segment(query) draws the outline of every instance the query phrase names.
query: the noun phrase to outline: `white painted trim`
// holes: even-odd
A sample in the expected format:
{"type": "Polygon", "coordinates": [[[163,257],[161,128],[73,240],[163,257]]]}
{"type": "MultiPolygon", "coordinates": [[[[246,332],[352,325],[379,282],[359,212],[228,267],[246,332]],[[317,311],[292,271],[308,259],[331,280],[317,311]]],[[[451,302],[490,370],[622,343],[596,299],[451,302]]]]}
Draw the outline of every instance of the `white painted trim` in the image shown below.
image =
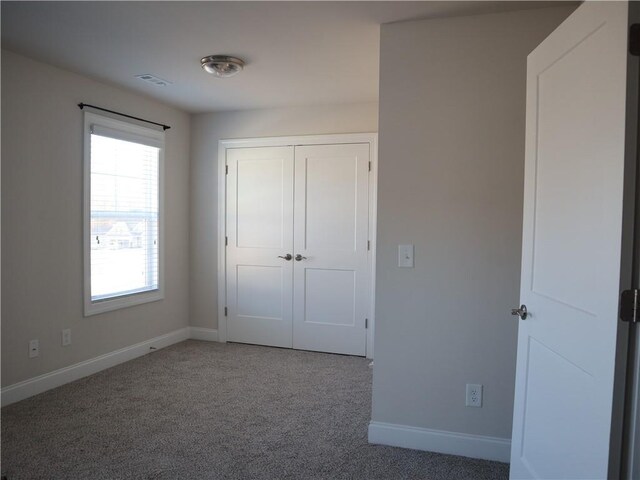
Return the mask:
{"type": "Polygon", "coordinates": [[[174,331],[94,358],[35,377],[6,387],[1,390],[1,405],[5,406],[90,375],[141,356],[151,352],[151,348],[160,349],[181,342],[190,338],[190,330],[188,326],[174,331]]]}
{"type": "Polygon", "coordinates": [[[370,144],[370,159],[372,166],[371,174],[369,180],[370,197],[369,208],[369,238],[371,242],[371,248],[369,252],[370,284],[369,328],[367,332],[366,351],[367,358],[373,358],[374,346],[375,312],[375,272],[377,209],[377,186],[378,158],[377,133],[353,133],[349,134],[337,134],[275,137],[220,140],[218,147],[218,248],[218,342],[227,342],[227,320],[225,316],[226,296],[226,251],[225,246],[226,226],[225,222],[226,214],[226,150],[232,148],[280,146],[320,145],[339,144],[366,143],[370,144]]]}
{"type": "Polygon", "coordinates": [[[217,163],[218,167],[218,223],[217,234],[218,246],[217,277],[218,293],[217,297],[218,305],[218,315],[217,319],[218,333],[218,341],[226,344],[227,338],[227,321],[225,313],[226,303],[226,244],[225,240],[226,236],[226,146],[220,141],[218,147],[217,163]]]}
{"type": "Polygon", "coordinates": [[[346,134],[307,135],[295,136],[265,137],[234,139],[224,139],[219,141],[219,145],[228,148],[258,147],[279,146],[293,146],[322,145],[339,144],[362,143],[369,143],[377,139],[377,133],[350,133],[346,134]]]}
{"type": "Polygon", "coordinates": [[[208,341],[218,342],[218,330],[214,329],[199,327],[189,327],[190,332],[189,337],[190,339],[208,341]]]}
{"type": "Polygon", "coordinates": [[[510,458],[511,439],[435,430],[381,422],[371,421],[369,425],[368,436],[369,443],[393,446],[462,456],[508,463],[510,458]]]}
{"type": "Polygon", "coordinates": [[[378,137],[375,133],[370,140],[370,153],[371,169],[369,181],[369,238],[371,243],[371,247],[369,253],[369,289],[370,294],[369,317],[369,327],[367,332],[366,349],[366,356],[369,360],[374,358],[375,304],[376,269],[377,229],[377,205],[378,171],[378,137]]]}

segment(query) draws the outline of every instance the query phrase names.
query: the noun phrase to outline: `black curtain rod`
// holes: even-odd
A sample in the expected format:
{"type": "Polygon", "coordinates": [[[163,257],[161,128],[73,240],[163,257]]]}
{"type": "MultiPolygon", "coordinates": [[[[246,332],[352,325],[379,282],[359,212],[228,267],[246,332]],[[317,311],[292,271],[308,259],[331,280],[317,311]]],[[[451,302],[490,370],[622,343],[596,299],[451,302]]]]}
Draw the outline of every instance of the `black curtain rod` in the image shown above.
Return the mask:
{"type": "Polygon", "coordinates": [[[114,114],[125,117],[144,122],[162,127],[164,131],[171,128],[170,126],[155,122],[151,121],[138,117],[133,116],[119,112],[107,109],[93,105],[80,102],[78,106],[81,110],[85,107],[89,107],[114,114]]]}

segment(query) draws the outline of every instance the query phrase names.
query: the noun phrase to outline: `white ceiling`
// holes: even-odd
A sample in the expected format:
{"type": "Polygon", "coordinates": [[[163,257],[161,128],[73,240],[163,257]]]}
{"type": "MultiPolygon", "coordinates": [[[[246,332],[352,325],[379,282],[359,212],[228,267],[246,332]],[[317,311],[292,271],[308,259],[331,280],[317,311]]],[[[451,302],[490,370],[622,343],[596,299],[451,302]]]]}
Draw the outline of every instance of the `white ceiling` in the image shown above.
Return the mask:
{"type": "Polygon", "coordinates": [[[323,2],[220,2],[216,1],[184,2],[52,2],[2,2],[2,47],[83,74],[151,96],[190,112],[194,112],[378,101],[379,24],[412,19],[474,14],[548,6],[550,2],[387,1],[323,2]],[[247,63],[244,71],[231,79],[219,79],[203,72],[198,59],[209,54],[227,54],[243,58],[247,63]],[[149,73],[171,82],[170,86],[160,87],[140,81],[133,75],[149,73]]]}

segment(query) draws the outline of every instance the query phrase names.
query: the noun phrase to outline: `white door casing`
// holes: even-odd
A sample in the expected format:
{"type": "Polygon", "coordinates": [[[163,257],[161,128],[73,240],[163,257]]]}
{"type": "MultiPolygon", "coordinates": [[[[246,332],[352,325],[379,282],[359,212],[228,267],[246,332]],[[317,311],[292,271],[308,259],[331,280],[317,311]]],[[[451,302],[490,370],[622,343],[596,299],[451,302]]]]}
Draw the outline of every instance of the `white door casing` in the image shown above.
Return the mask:
{"type": "Polygon", "coordinates": [[[227,294],[228,340],[233,341],[283,347],[292,347],[292,261],[281,258],[293,252],[293,147],[227,149],[227,232],[226,265],[228,288],[227,294]]]}
{"type": "Polygon", "coordinates": [[[296,257],[294,265],[294,303],[293,346],[298,349],[358,355],[366,355],[365,321],[368,309],[368,258],[369,144],[296,146],[295,151],[294,245],[296,257]]]}
{"type": "MultiPolygon", "coordinates": [[[[373,358],[373,333],[375,318],[374,306],[375,276],[375,234],[376,209],[377,134],[338,134],[295,137],[277,137],[250,139],[220,140],[218,158],[226,160],[219,163],[218,249],[218,338],[220,342],[231,341],[350,353],[373,358]],[[349,153],[328,158],[330,164],[338,159],[354,162],[353,169],[340,169],[332,173],[332,169],[326,169],[327,162],[312,162],[302,188],[310,184],[311,201],[305,200],[309,207],[311,222],[305,230],[309,230],[311,244],[325,238],[325,247],[332,247],[331,242],[326,242],[327,237],[317,227],[323,224],[330,228],[337,227],[334,239],[343,240],[346,234],[340,226],[349,215],[337,209],[336,198],[330,198],[327,205],[316,200],[323,193],[319,188],[321,181],[338,181],[337,191],[327,193],[345,196],[349,194],[349,187],[353,196],[358,195],[357,201],[349,202],[359,217],[356,227],[359,243],[363,230],[365,238],[350,266],[358,265],[354,280],[357,284],[357,292],[347,295],[342,289],[336,290],[336,285],[344,284],[346,269],[333,269],[334,262],[320,264],[318,255],[313,255],[314,259],[305,254],[309,249],[297,251],[308,258],[299,262],[278,259],[283,268],[279,269],[263,258],[256,262],[256,252],[249,249],[256,246],[242,244],[243,231],[238,225],[238,218],[231,220],[231,216],[236,216],[238,192],[230,192],[238,187],[238,169],[234,170],[234,162],[242,150],[252,150],[254,155],[264,155],[257,150],[274,147],[297,149],[331,146],[335,148],[359,149],[359,160],[349,159],[349,153]],[[311,296],[310,300],[316,303],[315,312],[319,307],[326,310],[325,314],[334,315],[334,321],[324,325],[312,318],[307,324],[312,327],[325,327],[324,333],[336,328],[342,331],[348,331],[349,327],[342,324],[348,314],[358,316],[351,323],[358,325],[362,334],[365,318],[368,319],[368,327],[355,343],[351,337],[352,344],[358,343],[356,348],[343,349],[349,336],[333,335],[338,341],[338,347],[333,349],[311,344],[294,346],[292,321],[290,341],[280,333],[262,331],[255,336],[245,329],[260,324],[266,330],[269,324],[281,325],[277,320],[285,315],[280,316],[273,298],[280,297],[285,304],[289,301],[285,297],[284,288],[275,288],[280,283],[273,281],[279,271],[286,275],[286,269],[297,267],[300,273],[307,276],[306,294],[311,296]],[[246,293],[258,289],[258,275],[254,278],[243,274],[261,273],[272,281],[269,294],[258,298],[258,305],[242,309],[242,288],[246,293]],[[365,185],[357,185],[340,180],[340,175],[345,175],[353,181],[361,181],[365,172],[367,173],[365,185]],[[238,253],[255,255],[248,261],[242,259],[238,270],[238,253]],[[332,299],[320,303],[321,296],[328,294],[338,301],[330,308],[332,299]],[[347,309],[337,307],[345,304],[349,295],[354,303],[347,309]],[[311,267],[310,262],[315,264],[314,272],[308,276],[306,267],[311,267]],[[272,338],[265,342],[261,337],[278,336],[279,340],[272,338]],[[234,222],[236,239],[232,238],[234,222]],[[362,261],[363,257],[365,262],[363,276],[362,261]],[[365,150],[370,164],[365,159],[365,150]],[[243,335],[241,340],[238,333],[243,335]],[[329,276],[334,278],[320,278],[329,276]]],[[[272,257],[272,245],[260,245],[263,254],[272,257]]],[[[259,229],[244,225],[244,236],[259,229]]],[[[294,247],[274,255],[294,254],[294,247]]],[[[249,157],[245,167],[255,164],[258,159],[249,157]]],[[[252,180],[248,176],[244,187],[250,187],[252,180]]],[[[301,305],[291,299],[291,307],[301,305]]],[[[292,181],[292,190],[299,187],[292,181]]],[[[325,340],[332,338],[330,334],[324,336],[325,340]]],[[[290,277],[293,281],[297,278],[295,274],[290,277]]],[[[258,188],[269,188],[257,184],[258,188]]],[[[267,238],[275,237],[272,232],[267,238]]],[[[293,287],[291,295],[297,290],[293,287]]],[[[326,249],[331,254],[331,249],[326,249]]]]}
{"type": "Polygon", "coordinates": [[[519,321],[517,364],[510,478],[608,478],[616,354],[617,318],[621,275],[627,79],[627,39],[628,5],[624,2],[585,2],[528,57],[527,80],[527,111],[521,299],[530,312],[528,318],[519,321]]]}

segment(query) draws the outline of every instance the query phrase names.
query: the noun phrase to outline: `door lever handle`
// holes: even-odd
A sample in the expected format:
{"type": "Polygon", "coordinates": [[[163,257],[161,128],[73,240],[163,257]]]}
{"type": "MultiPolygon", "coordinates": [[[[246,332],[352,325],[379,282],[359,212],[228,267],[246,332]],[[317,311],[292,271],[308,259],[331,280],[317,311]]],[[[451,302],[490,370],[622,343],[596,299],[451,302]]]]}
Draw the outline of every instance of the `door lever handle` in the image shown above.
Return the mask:
{"type": "Polygon", "coordinates": [[[281,258],[287,260],[285,261],[289,261],[293,258],[291,254],[287,253],[285,256],[278,256],[278,258],[281,258]]]}
{"type": "Polygon", "coordinates": [[[528,313],[526,305],[524,305],[524,304],[519,307],[521,308],[512,309],[511,311],[511,315],[516,316],[517,316],[522,320],[526,320],[528,313]]]}
{"type": "Polygon", "coordinates": [[[295,260],[298,261],[300,261],[304,259],[305,260],[308,258],[301,255],[302,254],[298,254],[295,256],[295,260]]]}

